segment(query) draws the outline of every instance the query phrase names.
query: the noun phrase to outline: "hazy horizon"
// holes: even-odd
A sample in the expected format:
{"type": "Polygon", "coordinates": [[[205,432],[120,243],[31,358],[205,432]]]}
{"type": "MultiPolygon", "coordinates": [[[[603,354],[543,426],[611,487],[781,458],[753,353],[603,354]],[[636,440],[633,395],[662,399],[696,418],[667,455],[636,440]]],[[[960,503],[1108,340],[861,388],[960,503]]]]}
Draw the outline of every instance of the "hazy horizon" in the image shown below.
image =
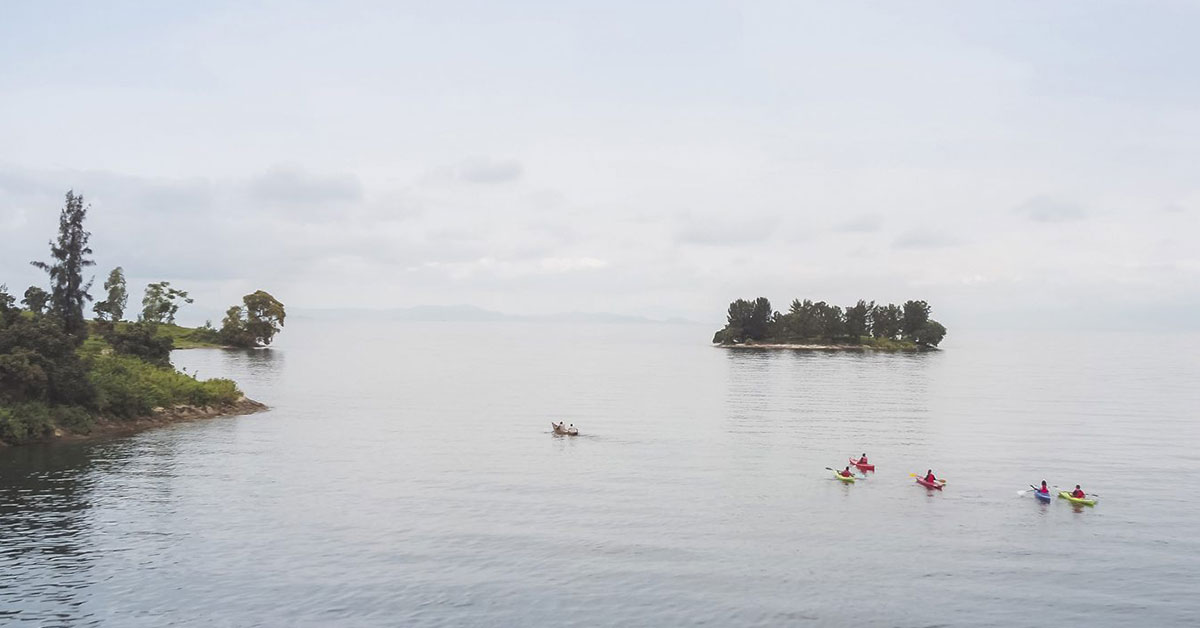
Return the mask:
{"type": "Polygon", "coordinates": [[[927,300],[950,331],[987,328],[1196,329],[1200,298],[1200,187],[1193,171],[1200,153],[1200,89],[1192,77],[1200,46],[1193,34],[1200,6],[1162,2],[973,6],[788,3],[505,3],[454,2],[400,7],[387,3],[210,3],[203,5],[9,3],[0,22],[0,265],[13,293],[47,281],[28,261],[47,257],[65,191],[73,188],[88,200],[97,287],[113,265],[126,268],[134,311],[146,282],[168,280],[197,299],[179,312],[185,323],[214,319],[246,292],[265,288],[291,308],[394,308],[464,304],[516,315],[588,312],[720,322],[731,299],[767,296],[780,311],[795,297],[832,302],[927,300]]]}

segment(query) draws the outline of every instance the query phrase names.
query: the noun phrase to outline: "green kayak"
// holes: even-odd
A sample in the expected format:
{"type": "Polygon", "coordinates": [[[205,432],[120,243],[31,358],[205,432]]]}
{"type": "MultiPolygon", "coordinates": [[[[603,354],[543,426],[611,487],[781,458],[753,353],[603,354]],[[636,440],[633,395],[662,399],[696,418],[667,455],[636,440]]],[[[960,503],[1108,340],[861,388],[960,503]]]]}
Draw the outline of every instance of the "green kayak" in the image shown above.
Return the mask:
{"type": "Polygon", "coordinates": [[[1067,500],[1073,503],[1091,506],[1095,506],[1096,500],[1092,499],[1083,499],[1074,497],[1068,492],[1062,491],[1058,493],[1059,497],[1067,500]]]}

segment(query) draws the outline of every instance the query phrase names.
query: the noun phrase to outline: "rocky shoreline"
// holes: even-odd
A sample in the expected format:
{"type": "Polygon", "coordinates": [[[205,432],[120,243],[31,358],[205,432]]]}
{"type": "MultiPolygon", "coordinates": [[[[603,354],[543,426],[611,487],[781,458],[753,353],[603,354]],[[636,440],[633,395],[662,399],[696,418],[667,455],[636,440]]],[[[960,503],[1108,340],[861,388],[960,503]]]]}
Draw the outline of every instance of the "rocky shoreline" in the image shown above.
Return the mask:
{"type": "Polygon", "coordinates": [[[913,352],[937,350],[933,347],[924,347],[919,345],[911,347],[883,347],[868,345],[834,345],[810,344],[761,343],[718,344],[712,345],[718,348],[741,349],[776,349],[799,350],[828,351],[880,351],[891,352],[904,351],[913,352]]]}
{"type": "MultiPolygon", "coordinates": [[[[206,406],[177,405],[167,408],[154,408],[152,415],[128,419],[105,417],[97,417],[95,422],[85,434],[58,428],[44,438],[23,444],[40,444],[78,442],[132,435],[143,431],[176,423],[229,416],[246,415],[261,412],[269,409],[266,405],[243,396],[236,401],[206,406]]],[[[0,448],[9,445],[0,440],[0,448]]]]}

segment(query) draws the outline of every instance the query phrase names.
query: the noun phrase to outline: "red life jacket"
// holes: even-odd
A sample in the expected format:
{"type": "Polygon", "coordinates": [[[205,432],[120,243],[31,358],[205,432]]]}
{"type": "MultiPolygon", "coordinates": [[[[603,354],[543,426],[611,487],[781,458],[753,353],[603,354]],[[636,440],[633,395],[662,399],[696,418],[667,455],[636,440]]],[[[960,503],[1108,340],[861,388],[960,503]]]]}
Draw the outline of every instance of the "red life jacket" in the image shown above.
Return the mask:
{"type": "Polygon", "coordinates": [[[1077,490],[1073,491],[1072,496],[1079,499],[1082,499],[1086,497],[1085,492],[1080,489],[1075,489],[1077,490]]]}

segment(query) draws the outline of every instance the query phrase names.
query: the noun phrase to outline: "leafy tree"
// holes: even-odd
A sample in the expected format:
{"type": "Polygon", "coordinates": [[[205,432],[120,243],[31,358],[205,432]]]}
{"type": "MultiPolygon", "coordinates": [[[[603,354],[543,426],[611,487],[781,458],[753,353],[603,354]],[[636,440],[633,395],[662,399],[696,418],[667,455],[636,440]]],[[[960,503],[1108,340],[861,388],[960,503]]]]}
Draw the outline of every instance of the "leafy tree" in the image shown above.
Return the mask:
{"type": "Polygon", "coordinates": [[[895,339],[901,330],[901,308],[893,304],[876,307],[872,314],[872,332],[876,338],[895,339]]]}
{"type": "Polygon", "coordinates": [[[116,354],[133,356],[158,366],[170,366],[170,353],[175,346],[171,337],[157,335],[157,325],[151,323],[139,322],[127,325],[122,329],[116,329],[107,334],[106,339],[116,354]]]}
{"type": "Polygon", "coordinates": [[[76,338],[76,342],[81,343],[87,333],[83,312],[84,303],[92,298],[88,292],[92,282],[83,283],[83,268],[94,265],[94,261],[87,258],[93,251],[87,246],[91,234],[82,228],[87,212],[82,195],[74,195],[73,190],[67,192],[65,206],[61,209],[58,242],[50,242],[52,262],[32,261],[32,265],[47,272],[51,280],[51,312],[60,318],[65,331],[76,338]]]}
{"type": "Polygon", "coordinates": [[[944,326],[938,322],[931,319],[926,324],[915,336],[914,340],[919,343],[925,345],[935,347],[943,340],[946,334],[946,330],[944,326]]]}
{"type": "Polygon", "coordinates": [[[861,337],[870,335],[870,321],[871,313],[874,309],[874,302],[867,303],[863,300],[858,300],[856,305],[846,308],[845,313],[845,323],[846,333],[852,341],[857,343],[861,337]]]}
{"type": "Polygon", "coordinates": [[[40,288],[35,286],[30,286],[25,292],[22,302],[28,310],[36,314],[43,314],[50,295],[40,288]]]}
{"type": "Polygon", "coordinates": [[[147,286],[143,300],[143,309],[139,320],[146,322],[173,324],[175,320],[175,315],[179,309],[180,305],[177,301],[181,301],[188,304],[193,303],[193,299],[189,297],[187,292],[170,287],[170,282],[164,281],[156,283],[152,283],[147,286]]]}
{"type": "Polygon", "coordinates": [[[228,345],[238,347],[250,347],[254,345],[253,340],[249,338],[245,328],[245,312],[242,306],[235,305],[228,309],[224,318],[219,333],[222,342],[228,345]]]}
{"type": "Polygon", "coordinates": [[[803,301],[794,299],[789,309],[788,321],[785,326],[790,334],[797,339],[801,340],[815,337],[817,333],[817,322],[812,301],[807,299],[803,301]]]}
{"type": "Polygon", "coordinates": [[[824,341],[830,341],[844,335],[844,321],[842,312],[840,307],[830,305],[822,300],[811,304],[809,312],[812,328],[812,339],[824,341]]]}
{"type": "Polygon", "coordinates": [[[116,322],[122,320],[127,302],[127,295],[126,282],[122,268],[118,266],[112,270],[104,285],[107,294],[107,298],[96,303],[93,307],[99,321],[116,322]]]}
{"type": "Polygon", "coordinates": [[[730,303],[727,312],[727,324],[723,332],[721,341],[730,343],[739,342],[747,338],[746,330],[749,325],[753,315],[754,303],[743,299],[738,299],[730,303]]]}
{"type": "Polygon", "coordinates": [[[901,333],[904,338],[915,338],[925,326],[929,320],[930,306],[924,301],[910,300],[904,303],[901,324],[901,333]]]}
{"type": "MultiPolygon", "coordinates": [[[[40,401],[57,404],[84,404],[92,398],[92,390],[87,380],[84,366],[76,351],[78,338],[67,333],[59,321],[48,316],[29,318],[11,314],[16,311],[8,305],[8,312],[0,318],[0,401],[9,402],[40,401]]],[[[0,303],[6,301],[0,296],[0,303]]]]}
{"type": "Polygon", "coordinates": [[[284,305],[267,292],[260,290],[243,297],[243,306],[230,306],[222,322],[222,327],[219,333],[222,341],[232,346],[243,347],[264,346],[270,343],[283,325],[286,317],[284,305]]]}
{"type": "Polygon", "coordinates": [[[751,314],[749,322],[745,330],[748,337],[755,340],[760,340],[767,337],[769,327],[773,318],[773,311],[770,303],[768,299],[764,297],[759,297],[755,301],[751,310],[751,314]]]}
{"type": "Polygon", "coordinates": [[[15,298],[7,292],[7,285],[0,283],[0,322],[6,322],[10,319],[20,315],[15,306],[15,298]]]}

